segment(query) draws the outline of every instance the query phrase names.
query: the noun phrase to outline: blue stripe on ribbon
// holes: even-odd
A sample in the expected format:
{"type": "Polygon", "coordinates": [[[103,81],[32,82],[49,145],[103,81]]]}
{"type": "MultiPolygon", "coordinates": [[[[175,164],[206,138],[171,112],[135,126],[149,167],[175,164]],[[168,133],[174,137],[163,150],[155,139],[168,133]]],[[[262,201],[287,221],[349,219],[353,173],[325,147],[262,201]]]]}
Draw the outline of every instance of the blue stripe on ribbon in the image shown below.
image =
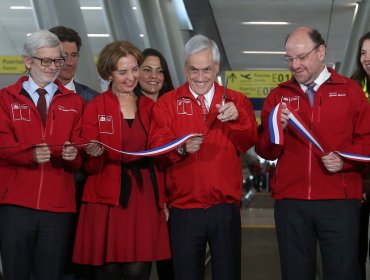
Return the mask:
{"type": "MultiPolygon", "coordinates": [[[[300,120],[298,116],[292,110],[288,110],[290,111],[289,115],[288,124],[295,128],[296,132],[297,131],[316,147],[324,154],[325,154],[324,150],[319,143],[312,134],[308,131],[300,120]]],[[[270,114],[269,119],[269,124],[270,136],[271,142],[277,144],[275,138],[271,135],[275,135],[276,130],[274,126],[278,126],[282,127],[280,120],[280,114],[275,114],[280,105],[280,103],[274,107],[270,114]]],[[[370,157],[361,155],[348,153],[347,152],[333,151],[341,156],[341,157],[356,161],[370,162],[370,157]]],[[[280,133],[279,143],[282,143],[283,141],[284,134],[280,133]]],[[[289,109],[289,104],[287,108],[289,109]]]]}
{"type": "Polygon", "coordinates": [[[186,135],[159,147],[143,151],[132,152],[128,152],[116,149],[107,145],[107,144],[97,141],[94,140],[95,143],[98,143],[111,150],[115,151],[119,153],[130,155],[145,156],[151,156],[163,154],[167,152],[171,151],[180,146],[189,139],[193,137],[199,136],[203,136],[200,134],[193,133],[186,135]]]}

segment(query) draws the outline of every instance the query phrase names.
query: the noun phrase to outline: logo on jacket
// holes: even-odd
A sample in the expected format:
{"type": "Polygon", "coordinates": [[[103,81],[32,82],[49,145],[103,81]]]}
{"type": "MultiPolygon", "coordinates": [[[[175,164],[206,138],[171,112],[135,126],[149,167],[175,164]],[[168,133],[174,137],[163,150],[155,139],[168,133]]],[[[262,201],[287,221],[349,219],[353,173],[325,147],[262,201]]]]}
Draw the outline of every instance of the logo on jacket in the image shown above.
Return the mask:
{"type": "Polygon", "coordinates": [[[192,103],[191,99],[187,98],[182,98],[178,100],[177,101],[177,114],[184,115],[193,115],[193,110],[192,103]]]}
{"type": "Polygon", "coordinates": [[[112,116],[102,115],[98,115],[99,129],[100,133],[103,134],[113,134],[114,132],[113,120],[112,116]]]}
{"type": "Polygon", "coordinates": [[[348,94],[344,93],[330,92],[329,95],[329,97],[343,97],[348,96],[346,95],[348,94]]]}
{"type": "Polygon", "coordinates": [[[281,99],[281,103],[285,102],[283,103],[289,104],[292,110],[297,111],[299,110],[300,101],[300,97],[298,96],[288,97],[282,96],[281,99]]]}
{"type": "Polygon", "coordinates": [[[64,107],[65,106],[59,105],[58,108],[59,111],[68,112],[73,112],[77,114],[78,113],[77,110],[73,109],[69,109],[64,107]]]}
{"type": "Polygon", "coordinates": [[[18,104],[15,103],[11,104],[11,105],[13,121],[31,121],[30,112],[31,112],[30,107],[26,104],[18,104]]]}

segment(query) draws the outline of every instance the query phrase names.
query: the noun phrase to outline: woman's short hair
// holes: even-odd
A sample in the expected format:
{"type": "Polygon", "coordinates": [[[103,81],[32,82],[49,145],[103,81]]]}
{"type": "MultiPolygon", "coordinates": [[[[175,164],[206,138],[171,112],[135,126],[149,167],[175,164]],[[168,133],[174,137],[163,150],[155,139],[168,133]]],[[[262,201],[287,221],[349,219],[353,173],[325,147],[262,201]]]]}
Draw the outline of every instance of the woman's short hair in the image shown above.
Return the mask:
{"type": "Polygon", "coordinates": [[[105,46],[99,55],[97,68],[98,72],[102,79],[109,80],[109,76],[111,75],[113,71],[117,70],[117,64],[119,59],[128,55],[131,55],[135,57],[139,65],[141,65],[143,58],[141,51],[135,46],[131,43],[127,41],[115,41],[105,46]]]}

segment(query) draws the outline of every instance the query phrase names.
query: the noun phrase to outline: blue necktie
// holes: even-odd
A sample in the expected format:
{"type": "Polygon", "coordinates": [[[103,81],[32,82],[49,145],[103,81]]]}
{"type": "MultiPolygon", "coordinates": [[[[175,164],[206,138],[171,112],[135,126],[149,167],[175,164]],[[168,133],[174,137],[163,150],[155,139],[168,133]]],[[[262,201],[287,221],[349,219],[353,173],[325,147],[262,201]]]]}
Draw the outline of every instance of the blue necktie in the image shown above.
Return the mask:
{"type": "Polygon", "coordinates": [[[307,88],[306,92],[305,92],[309,100],[311,107],[313,107],[314,100],[314,96],[316,92],[314,89],[314,88],[316,84],[313,82],[311,83],[307,85],[306,84],[307,88]]]}

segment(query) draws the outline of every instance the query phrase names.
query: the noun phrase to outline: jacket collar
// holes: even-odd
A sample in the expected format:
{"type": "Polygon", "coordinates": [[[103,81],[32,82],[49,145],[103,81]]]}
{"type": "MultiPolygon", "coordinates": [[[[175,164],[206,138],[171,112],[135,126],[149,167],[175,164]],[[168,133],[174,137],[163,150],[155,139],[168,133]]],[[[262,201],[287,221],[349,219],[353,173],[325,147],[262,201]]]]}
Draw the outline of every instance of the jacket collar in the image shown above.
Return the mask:
{"type": "MultiPolygon", "coordinates": [[[[346,79],[342,76],[338,74],[335,70],[329,67],[327,67],[328,70],[331,74],[330,78],[324,82],[324,84],[328,83],[335,84],[342,84],[346,83],[346,79]]],[[[292,78],[288,81],[281,83],[277,86],[281,87],[285,87],[300,88],[299,84],[295,79],[293,75],[292,78]]]]}
{"type": "MultiPolygon", "coordinates": [[[[29,76],[23,76],[19,78],[19,79],[16,83],[8,86],[6,88],[10,93],[21,95],[23,87],[22,86],[23,82],[27,81],[29,78],[29,76]]],[[[58,89],[55,94],[67,95],[70,94],[75,94],[74,92],[65,88],[59,80],[55,80],[54,82],[58,87],[58,89]]]]}

